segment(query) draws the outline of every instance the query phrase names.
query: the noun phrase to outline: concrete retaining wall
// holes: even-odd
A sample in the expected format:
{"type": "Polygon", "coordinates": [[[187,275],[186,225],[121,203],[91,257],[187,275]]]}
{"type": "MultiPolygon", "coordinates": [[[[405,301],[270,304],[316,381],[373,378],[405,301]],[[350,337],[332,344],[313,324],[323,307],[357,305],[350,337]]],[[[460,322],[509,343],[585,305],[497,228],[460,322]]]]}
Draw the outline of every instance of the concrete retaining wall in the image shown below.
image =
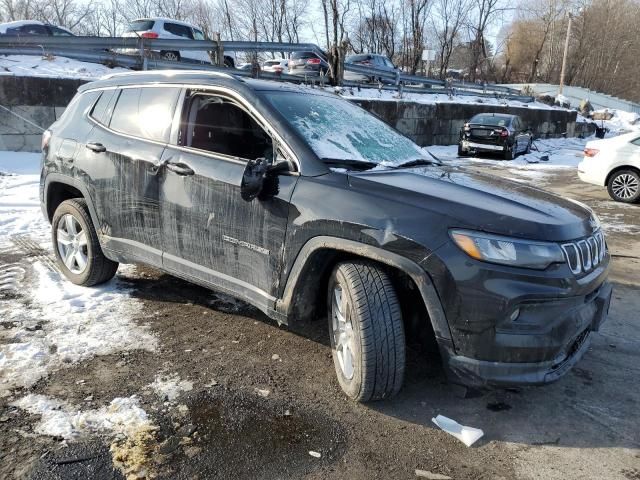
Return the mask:
{"type": "Polygon", "coordinates": [[[453,103],[423,104],[401,101],[355,100],[360,106],[374,113],[401,132],[413,139],[416,143],[422,146],[435,145],[448,145],[458,143],[460,128],[475,114],[487,112],[518,114],[533,131],[536,137],[548,138],[559,137],[565,134],[570,137],[578,135],[582,132],[576,132],[576,112],[557,109],[537,109],[524,107],[488,106],[480,104],[457,104],[453,103]]]}
{"type": "Polygon", "coordinates": [[[0,107],[0,128],[0,150],[38,152],[40,148],[42,131],[50,125],[60,116],[80,85],[85,82],[80,80],[34,77],[7,76],[0,76],[0,107]]]}
{"type": "MultiPolygon", "coordinates": [[[[537,137],[550,137],[586,135],[591,134],[588,124],[576,124],[576,113],[564,110],[548,110],[518,107],[487,106],[480,104],[457,104],[453,103],[423,104],[405,101],[362,100],[355,101],[366,109],[372,112],[422,146],[455,144],[458,140],[459,131],[465,122],[475,114],[490,111],[517,114],[531,127],[537,137]]],[[[0,150],[21,151],[39,151],[42,130],[47,128],[60,116],[80,85],[86,82],[82,80],[34,77],[0,76],[0,106],[5,107],[0,109],[0,150]]]]}

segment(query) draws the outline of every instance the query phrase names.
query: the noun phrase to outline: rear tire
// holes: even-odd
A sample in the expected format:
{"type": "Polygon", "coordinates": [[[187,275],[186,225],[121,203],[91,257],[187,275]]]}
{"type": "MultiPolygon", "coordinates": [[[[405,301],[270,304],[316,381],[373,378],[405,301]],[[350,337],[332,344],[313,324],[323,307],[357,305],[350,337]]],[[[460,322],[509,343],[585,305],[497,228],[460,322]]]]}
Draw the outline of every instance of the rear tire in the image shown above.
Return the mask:
{"type": "Polygon", "coordinates": [[[178,52],[174,51],[162,51],[161,54],[162,59],[166,61],[180,61],[180,55],[178,52]]]}
{"type": "Polygon", "coordinates": [[[528,142],[527,147],[525,151],[525,154],[530,154],[532,150],[532,142],[531,138],[528,142]]]}
{"type": "Polygon", "coordinates": [[[515,157],[515,144],[510,146],[508,145],[506,146],[504,152],[504,159],[507,160],[513,160],[515,157]]]}
{"type": "Polygon", "coordinates": [[[339,383],[344,392],[352,399],[363,402],[392,397],[398,393],[403,383],[405,364],[405,336],[400,306],[389,276],[379,266],[367,261],[355,261],[338,264],[330,277],[328,288],[328,315],[332,354],[339,383]]]}
{"type": "Polygon", "coordinates": [[[610,177],[607,186],[608,193],[613,200],[625,203],[638,203],[640,200],[640,175],[637,171],[629,169],[624,169],[616,172],[610,177]]]}
{"type": "Polygon", "coordinates": [[[91,286],[106,282],[114,276],[119,264],[105,257],[100,246],[85,200],[81,198],[65,200],[59,205],[54,214],[52,222],[52,236],[54,251],[60,271],[73,283],[84,286],[91,286]]]}

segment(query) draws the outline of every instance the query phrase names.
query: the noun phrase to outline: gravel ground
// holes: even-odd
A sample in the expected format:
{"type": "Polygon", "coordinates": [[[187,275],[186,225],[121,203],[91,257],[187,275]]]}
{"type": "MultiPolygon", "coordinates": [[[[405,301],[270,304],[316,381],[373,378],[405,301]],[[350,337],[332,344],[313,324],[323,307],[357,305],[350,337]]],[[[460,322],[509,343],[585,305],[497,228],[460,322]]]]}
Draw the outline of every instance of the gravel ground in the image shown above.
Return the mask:
{"type": "MultiPolygon", "coordinates": [[[[114,398],[135,395],[157,428],[128,450],[126,462],[143,464],[148,476],[166,479],[227,478],[332,479],[414,479],[417,469],[457,479],[640,479],[639,418],[640,332],[638,325],[640,301],[640,207],[619,205],[608,200],[605,190],[579,183],[574,169],[552,169],[533,179],[526,170],[473,165],[489,172],[536,184],[590,204],[603,219],[614,258],[611,278],[615,283],[610,316],[582,361],[561,381],[545,387],[493,392],[465,399],[445,381],[438,357],[415,347],[409,350],[406,385],[396,399],[361,406],[346,399],[337,385],[324,320],[311,321],[294,329],[281,328],[251,307],[145,267],[127,269],[118,275],[142,304],[134,320],[149,327],[159,340],[156,351],[136,350],[102,355],[59,369],[30,387],[0,400],[0,478],[69,479],[101,479],[124,478],[112,459],[117,456],[112,437],[105,434],[82,435],[72,441],[37,433],[38,416],[12,406],[10,402],[28,393],[48,395],[91,410],[109,404],[114,398]],[[485,431],[485,436],[470,448],[433,426],[431,419],[439,413],[485,431]],[[192,386],[171,399],[149,388],[160,371],[190,381],[192,386]]],[[[21,261],[28,266],[30,255],[0,252],[0,264],[21,261]]],[[[0,302],[19,301],[20,292],[0,302]]],[[[29,288],[30,271],[23,280],[29,288]]]]}

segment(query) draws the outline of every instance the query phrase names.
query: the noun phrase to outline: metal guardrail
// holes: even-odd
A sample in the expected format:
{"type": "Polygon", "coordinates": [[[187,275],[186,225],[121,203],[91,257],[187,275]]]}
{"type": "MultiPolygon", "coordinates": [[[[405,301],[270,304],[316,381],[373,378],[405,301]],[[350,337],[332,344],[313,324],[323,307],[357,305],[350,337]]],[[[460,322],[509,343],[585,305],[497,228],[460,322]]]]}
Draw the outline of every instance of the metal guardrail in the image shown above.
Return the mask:
{"type": "MultiPolygon", "coordinates": [[[[563,88],[563,95],[571,101],[573,107],[578,107],[581,101],[588,99],[595,109],[617,109],[640,114],[640,103],[634,102],[603,93],[594,91],[586,88],[572,85],[565,85],[563,88]]],[[[532,83],[514,84],[515,88],[523,89],[527,88],[534,91],[537,95],[548,95],[555,97],[557,94],[559,86],[556,84],[532,83]]]]}
{"type": "MultiPolygon", "coordinates": [[[[152,39],[140,37],[29,37],[0,36],[0,55],[39,55],[48,54],[67,57],[82,61],[112,65],[135,69],[178,69],[223,70],[220,66],[184,61],[167,61],[159,59],[152,52],[167,50],[181,50],[221,52],[282,52],[311,51],[324,56],[322,51],[317,45],[308,43],[259,42],[174,39],[152,39]],[[137,55],[125,54],[123,50],[129,52],[141,52],[137,55]]],[[[450,83],[419,76],[345,63],[343,70],[364,75],[370,78],[381,79],[386,83],[396,87],[360,84],[344,81],[344,85],[365,88],[399,89],[419,93],[451,93],[484,97],[501,97],[526,102],[534,101],[533,97],[520,95],[519,91],[505,86],[450,83]]],[[[261,71],[256,75],[261,78],[296,82],[301,83],[311,80],[317,83],[325,83],[325,77],[307,77],[285,74],[279,74],[261,71]]],[[[241,76],[253,76],[251,71],[236,70],[232,73],[241,76]]]]}

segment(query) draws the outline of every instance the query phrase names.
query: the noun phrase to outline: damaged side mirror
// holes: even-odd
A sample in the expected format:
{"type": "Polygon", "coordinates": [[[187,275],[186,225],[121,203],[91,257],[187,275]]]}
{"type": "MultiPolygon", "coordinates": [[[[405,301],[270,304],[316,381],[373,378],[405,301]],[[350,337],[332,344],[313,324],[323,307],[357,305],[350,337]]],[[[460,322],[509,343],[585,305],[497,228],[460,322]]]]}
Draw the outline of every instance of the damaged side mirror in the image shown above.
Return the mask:
{"type": "MultiPolygon", "coordinates": [[[[248,162],[243,175],[241,186],[241,198],[246,201],[251,201],[256,198],[265,193],[269,195],[277,194],[277,187],[275,192],[267,191],[265,189],[268,180],[278,175],[289,171],[289,162],[283,161],[270,165],[266,158],[261,157],[248,162]]],[[[267,190],[272,190],[272,188],[267,188],[267,190]]]]}

